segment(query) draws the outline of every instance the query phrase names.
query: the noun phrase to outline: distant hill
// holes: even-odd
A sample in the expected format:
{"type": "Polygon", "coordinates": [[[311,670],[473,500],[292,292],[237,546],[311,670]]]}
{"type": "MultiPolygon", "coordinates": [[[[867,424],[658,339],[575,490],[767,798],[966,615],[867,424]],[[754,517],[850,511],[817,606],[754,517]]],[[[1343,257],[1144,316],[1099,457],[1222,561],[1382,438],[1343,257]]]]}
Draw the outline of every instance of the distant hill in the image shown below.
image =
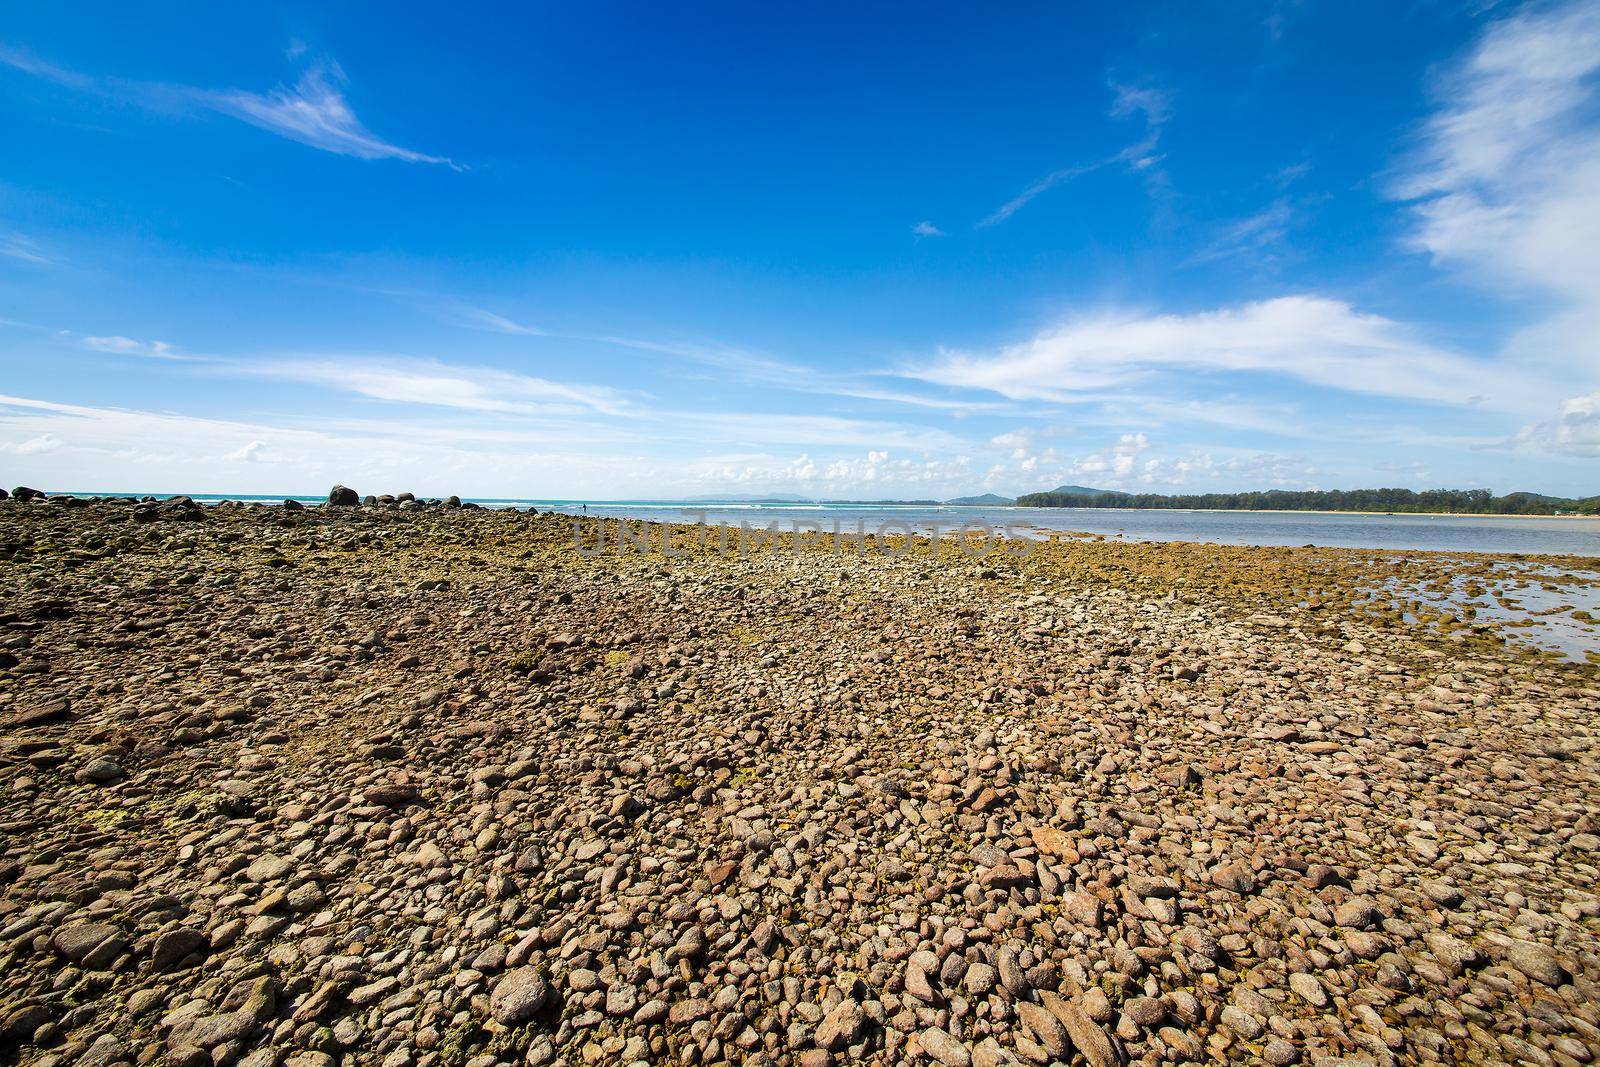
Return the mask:
{"type": "Polygon", "coordinates": [[[1076,485],[1064,485],[1048,491],[1051,494],[1076,497],[1119,497],[1129,495],[1119,491],[1100,489],[1076,485]]]}
{"type": "Polygon", "coordinates": [[[1015,503],[1012,498],[1004,497],[991,493],[986,493],[980,495],[954,498],[944,502],[949,505],[978,506],[1009,506],[1015,503]]]}

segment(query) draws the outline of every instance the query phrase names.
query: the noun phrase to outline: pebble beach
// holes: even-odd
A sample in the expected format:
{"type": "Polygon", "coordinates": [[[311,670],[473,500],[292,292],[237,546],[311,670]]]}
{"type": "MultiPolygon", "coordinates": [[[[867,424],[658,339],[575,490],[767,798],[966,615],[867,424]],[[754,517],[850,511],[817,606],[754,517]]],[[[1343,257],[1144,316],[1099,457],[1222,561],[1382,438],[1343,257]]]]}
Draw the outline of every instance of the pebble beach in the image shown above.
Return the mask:
{"type": "Polygon", "coordinates": [[[1589,1064],[1600,1056],[1600,685],[1595,665],[1539,653],[1488,622],[1385,600],[1384,590],[1479,582],[1490,572],[1593,561],[1062,539],[974,560],[952,543],[774,544],[732,556],[679,527],[667,551],[580,553],[568,517],[349,493],[315,506],[43,498],[0,502],[0,1062],[211,1067],[488,1067],[492,1064],[1070,1064],[1589,1064]]]}

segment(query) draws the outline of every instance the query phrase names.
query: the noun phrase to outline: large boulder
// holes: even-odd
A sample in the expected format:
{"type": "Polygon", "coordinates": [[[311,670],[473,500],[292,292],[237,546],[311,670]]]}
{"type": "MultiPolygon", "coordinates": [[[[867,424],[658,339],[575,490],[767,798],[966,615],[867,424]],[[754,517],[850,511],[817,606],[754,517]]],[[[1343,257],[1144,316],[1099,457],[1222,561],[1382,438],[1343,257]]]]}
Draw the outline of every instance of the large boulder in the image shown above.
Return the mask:
{"type": "Polygon", "coordinates": [[[36,499],[44,499],[46,494],[38,490],[23,486],[17,486],[12,491],[11,496],[18,501],[24,502],[36,499]]]}
{"type": "Polygon", "coordinates": [[[329,492],[326,503],[331,506],[358,506],[360,502],[360,497],[354,490],[342,485],[335,485],[329,492]]]}

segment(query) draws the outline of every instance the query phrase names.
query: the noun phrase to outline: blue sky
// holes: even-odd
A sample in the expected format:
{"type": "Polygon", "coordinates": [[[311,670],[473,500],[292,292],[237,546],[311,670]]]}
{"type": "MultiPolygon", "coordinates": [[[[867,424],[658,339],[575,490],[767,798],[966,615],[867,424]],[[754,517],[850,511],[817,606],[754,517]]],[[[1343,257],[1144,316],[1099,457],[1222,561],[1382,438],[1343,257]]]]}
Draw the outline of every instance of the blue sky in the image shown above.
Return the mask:
{"type": "Polygon", "coordinates": [[[1211,4],[510,5],[446,19],[424,5],[27,5],[9,10],[0,35],[0,481],[79,490],[306,492],[342,480],[365,491],[603,497],[792,492],[829,497],[928,497],[1028,491],[1070,482],[1140,491],[1469,485],[1586,495],[1600,489],[1600,2],[1526,3],[1264,1],[1211,4]]]}

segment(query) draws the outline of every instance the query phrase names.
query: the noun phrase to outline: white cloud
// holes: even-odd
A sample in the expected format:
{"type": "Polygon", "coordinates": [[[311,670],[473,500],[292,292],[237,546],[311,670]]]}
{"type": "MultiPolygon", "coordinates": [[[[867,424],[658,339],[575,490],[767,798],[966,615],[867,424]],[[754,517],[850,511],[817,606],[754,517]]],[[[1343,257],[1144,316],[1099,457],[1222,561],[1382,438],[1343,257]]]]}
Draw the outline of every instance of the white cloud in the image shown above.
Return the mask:
{"type": "Polygon", "coordinates": [[[93,79],[42,60],[25,50],[6,45],[0,44],[0,62],[29,74],[82,90],[92,90],[97,86],[93,79]]]}
{"type": "Polygon", "coordinates": [[[807,414],[670,411],[656,413],[658,424],[649,431],[667,438],[719,441],[738,446],[776,446],[815,447],[822,443],[837,448],[897,448],[927,452],[950,452],[964,447],[966,442],[941,430],[889,422],[807,414]]]}
{"type": "Polygon", "coordinates": [[[1600,124],[1596,120],[1596,75],[1600,70],[1600,2],[1573,0],[1561,4],[1531,5],[1490,25],[1468,57],[1439,86],[1443,105],[1426,125],[1421,143],[1393,192],[1410,202],[1417,222],[1410,241],[1438,264],[1458,269],[1495,292],[1541,299],[1538,315],[1507,339],[1501,354],[1510,374],[1532,367],[1564,384],[1567,396],[1556,419],[1527,426],[1514,441],[1562,455],[1587,457],[1599,454],[1595,395],[1570,395],[1600,382],[1600,247],[1600,124]]]}
{"type": "Polygon", "coordinates": [[[0,442],[0,451],[21,456],[30,456],[51,453],[59,450],[63,444],[61,439],[50,433],[45,433],[20,442],[0,442]]]}
{"type": "Polygon", "coordinates": [[[1212,239],[1191,258],[1191,262],[1206,262],[1228,258],[1259,254],[1285,240],[1294,217],[1293,209],[1287,200],[1280,199],[1259,212],[1221,227],[1212,239]]]}
{"type": "Polygon", "coordinates": [[[0,446],[0,452],[19,457],[8,464],[19,482],[69,490],[188,491],[217,487],[216,477],[225,475],[227,491],[242,493],[317,492],[338,480],[363,489],[480,496],[511,491],[550,496],[590,496],[594,485],[616,485],[633,494],[685,481],[682,467],[650,450],[597,452],[608,445],[562,427],[543,429],[519,421],[516,427],[487,432],[464,422],[440,426],[417,419],[399,425],[392,419],[317,423],[313,428],[286,427],[259,421],[200,418],[171,413],[77,405],[0,394],[0,440],[19,442],[0,446]]]}
{"type": "Polygon", "coordinates": [[[930,221],[924,220],[914,225],[911,229],[913,234],[917,236],[930,237],[938,237],[945,236],[945,233],[930,221]]]}
{"type": "Polygon", "coordinates": [[[175,351],[172,345],[162,341],[141,341],[118,335],[111,336],[89,336],[84,338],[84,345],[92,350],[104,353],[170,360],[183,360],[188,358],[175,351]]]}
{"type": "Polygon", "coordinates": [[[1191,451],[1181,456],[1145,461],[1137,475],[1137,484],[1144,486],[1192,487],[1200,491],[1228,491],[1240,485],[1250,488],[1317,489],[1320,471],[1303,456],[1244,450],[1230,451],[1208,449],[1191,451]]]}
{"type": "Polygon", "coordinates": [[[1558,454],[1580,458],[1600,458],[1600,392],[1571,398],[1562,403],[1559,416],[1555,420],[1525,428],[1519,436],[1519,443],[1532,444],[1558,454]]]}
{"type": "Polygon", "coordinates": [[[348,80],[337,63],[325,60],[311,64],[292,88],[281,86],[263,95],[240,90],[197,93],[197,99],[207,106],[290,139],[322,150],[364,159],[398,159],[408,162],[453,165],[447,158],[424,154],[389,143],[368,130],[352,111],[341,90],[348,80]]]}
{"type": "Polygon", "coordinates": [[[885,450],[872,450],[864,454],[845,455],[829,461],[814,459],[808,452],[791,459],[762,454],[729,455],[710,459],[694,468],[697,488],[703,491],[736,487],[742,492],[778,492],[803,494],[832,499],[862,495],[878,498],[944,498],[969,491],[972,477],[968,456],[930,457],[895,456],[885,450]]]}
{"type": "Polygon", "coordinates": [[[588,410],[614,415],[625,413],[629,403],[619,391],[605,387],[572,385],[496,369],[450,365],[434,361],[345,358],[288,360],[236,366],[240,372],[322,385],[389,402],[507,414],[566,414],[588,410]]]}
{"type": "Polygon", "coordinates": [[[1327,388],[1465,405],[1477,397],[1491,397],[1491,405],[1528,406],[1527,381],[1513,382],[1493,365],[1429,346],[1400,324],[1379,316],[1358,313],[1345,302],[1304,294],[1189,315],[1104,315],[1076,320],[989,355],[949,354],[931,367],[902,369],[904,375],[946,385],[986,389],[1014,399],[1072,400],[1088,391],[1124,385],[1164,371],[1271,374],[1327,388]]]}
{"type": "Polygon", "coordinates": [[[911,407],[947,411],[958,418],[970,413],[1006,410],[1010,406],[999,402],[984,402],[958,398],[954,399],[918,395],[903,392],[850,384],[848,380],[830,380],[823,378],[812,388],[795,385],[798,390],[820,394],[883,402],[911,407]]]}
{"type": "Polygon", "coordinates": [[[1036,481],[1036,488],[1049,488],[1069,481],[1090,486],[1136,492],[1179,490],[1204,491],[1248,487],[1314,488],[1317,471],[1304,457],[1245,449],[1191,447],[1172,455],[1160,455],[1145,433],[1126,433],[1102,448],[1048,468],[1036,481]]]}
{"type": "Polygon", "coordinates": [[[1008,219],[1032,200],[1055,186],[1109,166],[1126,164],[1136,170],[1151,169],[1159,160],[1154,151],[1158,147],[1160,127],[1171,118],[1171,100],[1168,94],[1156,88],[1116,84],[1111,84],[1115,95],[1109,114],[1116,118],[1143,117],[1147,131],[1140,140],[1107,157],[1087,163],[1063,167],[1036,181],[977,224],[980,229],[995,225],[1008,219]]]}
{"type": "Polygon", "coordinates": [[[1028,429],[1024,428],[1014,431],[1009,431],[994,436],[987,442],[987,447],[994,449],[1025,449],[1031,441],[1031,433],[1028,429]]]}
{"type": "Polygon", "coordinates": [[[879,371],[826,372],[817,367],[727,345],[677,340],[660,340],[586,331],[549,330],[528,325],[494,311],[453,300],[426,299],[420,305],[454,325],[519,336],[611,346],[636,352],[673,357],[736,375],[740,384],[747,386],[765,385],[793,392],[882,402],[908,407],[947,411],[956,419],[971,413],[1010,410],[1012,405],[999,402],[925,395],[884,388],[874,380],[885,376],[879,371]]]}
{"type": "Polygon", "coordinates": [[[9,233],[0,236],[0,255],[9,258],[36,265],[52,265],[53,261],[41,253],[37,242],[21,234],[9,233]]]}
{"type": "MultiPolygon", "coordinates": [[[[201,108],[224,114],[297,142],[329,152],[368,160],[387,159],[460,167],[447,158],[418,152],[386,141],[368,129],[355,114],[342,92],[348,79],[335,61],[324,59],[310,63],[293,86],[280,86],[263,94],[242,90],[214,90],[112,78],[90,77],[44,61],[18,49],[0,46],[0,63],[83,92],[132,101],[152,109],[201,108]]],[[[300,53],[291,48],[290,59],[298,58],[300,53]]]]}
{"type": "Polygon", "coordinates": [[[1442,95],[1451,102],[1428,122],[1424,142],[1396,193],[1412,200],[1421,220],[1414,239],[1420,247],[1445,262],[1463,261],[1477,268],[1496,269],[1560,292],[1575,285],[1586,295],[1595,289],[1597,257],[1592,252],[1575,256],[1580,270],[1570,271],[1571,256],[1593,246],[1590,240],[1600,227],[1600,190],[1590,178],[1600,164],[1600,143],[1588,106],[1595,91],[1586,81],[1600,66],[1600,5],[1589,1],[1540,8],[1492,24],[1466,63],[1444,84],[1442,95]]]}
{"type": "Polygon", "coordinates": [[[1512,338],[1505,348],[1508,358],[1538,360],[1590,376],[1600,373],[1600,357],[1592,339],[1600,334],[1600,124],[1596,120],[1596,73],[1600,71],[1600,2],[1580,0],[1552,5],[1531,5],[1490,25],[1469,57],[1439,87],[1444,104],[1426,125],[1422,141],[1393,192],[1410,202],[1417,222],[1410,241],[1441,265],[1458,268],[1502,294],[1508,291],[1558,300],[1556,309],[1512,338]]]}
{"type": "Polygon", "coordinates": [[[1077,475],[1107,475],[1120,481],[1128,479],[1134,472],[1138,457],[1152,447],[1148,435],[1141,433],[1124,433],[1112,444],[1077,461],[1071,468],[1071,473],[1077,475]]]}
{"type": "Polygon", "coordinates": [[[1147,125],[1153,127],[1163,126],[1170,118],[1172,113],[1171,93],[1148,85],[1122,84],[1112,81],[1111,86],[1115,94],[1109,113],[1112,117],[1123,118],[1142,115],[1147,125]]]}
{"type": "Polygon", "coordinates": [[[549,336],[544,331],[523,324],[489,310],[462,304],[454,304],[446,308],[447,317],[456,324],[492,332],[523,336],[549,336]]]}
{"type": "MultiPolygon", "coordinates": [[[[1035,182],[978,223],[978,228],[985,228],[993,226],[1008,219],[1036,197],[1057,185],[1097,170],[1128,155],[1131,150],[1125,150],[1115,156],[1090,163],[1068,166],[1052,172],[1035,182]]],[[[1148,139],[1137,148],[1137,155],[1147,150],[1145,144],[1154,145],[1148,139]]]]}

